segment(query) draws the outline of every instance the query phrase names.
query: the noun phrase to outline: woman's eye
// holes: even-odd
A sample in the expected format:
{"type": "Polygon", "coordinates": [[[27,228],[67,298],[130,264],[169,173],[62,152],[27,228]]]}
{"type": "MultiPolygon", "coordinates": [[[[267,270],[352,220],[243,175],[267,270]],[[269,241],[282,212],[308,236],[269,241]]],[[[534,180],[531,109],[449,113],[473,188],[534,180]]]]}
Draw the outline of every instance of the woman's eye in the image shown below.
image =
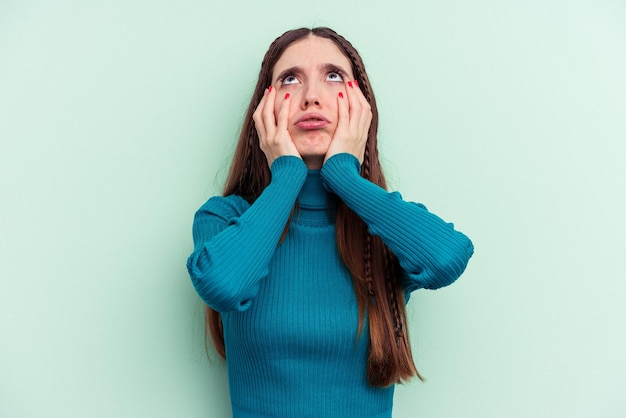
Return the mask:
{"type": "Polygon", "coordinates": [[[293,75],[289,75],[285,77],[284,77],[282,81],[282,84],[285,85],[294,84],[298,83],[298,79],[294,76],[293,75]]]}
{"type": "Polygon", "coordinates": [[[327,77],[327,80],[330,81],[343,82],[343,77],[337,72],[330,72],[327,77]]]}

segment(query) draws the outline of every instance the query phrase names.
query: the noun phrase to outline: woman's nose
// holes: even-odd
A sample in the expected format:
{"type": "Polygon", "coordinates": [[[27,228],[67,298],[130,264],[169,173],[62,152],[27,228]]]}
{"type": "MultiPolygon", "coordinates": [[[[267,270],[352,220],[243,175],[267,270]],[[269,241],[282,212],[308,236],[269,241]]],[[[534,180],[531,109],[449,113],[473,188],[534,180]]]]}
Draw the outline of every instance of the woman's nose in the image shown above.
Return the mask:
{"type": "Polygon", "coordinates": [[[318,92],[318,88],[315,83],[307,84],[304,94],[302,104],[303,110],[311,106],[319,106],[320,104],[319,96],[318,92]]]}

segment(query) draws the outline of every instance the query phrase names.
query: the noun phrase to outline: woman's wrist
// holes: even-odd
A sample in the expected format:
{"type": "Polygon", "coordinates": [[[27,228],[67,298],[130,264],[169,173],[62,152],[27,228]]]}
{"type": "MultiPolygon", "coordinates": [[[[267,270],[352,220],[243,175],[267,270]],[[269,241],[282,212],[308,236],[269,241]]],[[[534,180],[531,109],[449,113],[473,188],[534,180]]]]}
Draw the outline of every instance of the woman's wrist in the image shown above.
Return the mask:
{"type": "Polygon", "coordinates": [[[302,181],[306,178],[307,170],[307,166],[301,158],[290,155],[284,155],[275,159],[272,163],[270,169],[273,181],[277,179],[285,179],[291,182],[298,183],[300,179],[302,181]]]}
{"type": "Polygon", "coordinates": [[[333,155],[327,159],[321,169],[320,173],[324,186],[330,191],[336,193],[335,187],[337,181],[341,181],[352,176],[360,177],[360,163],[357,157],[349,153],[339,153],[333,155]]]}

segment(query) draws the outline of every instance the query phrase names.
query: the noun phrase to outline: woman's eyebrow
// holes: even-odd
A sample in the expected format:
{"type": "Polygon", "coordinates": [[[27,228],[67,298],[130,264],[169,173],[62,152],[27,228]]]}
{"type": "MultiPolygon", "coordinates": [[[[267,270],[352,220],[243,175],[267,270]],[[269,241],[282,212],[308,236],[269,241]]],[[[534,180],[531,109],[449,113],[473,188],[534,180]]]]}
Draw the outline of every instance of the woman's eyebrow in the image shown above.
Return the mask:
{"type": "Polygon", "coordinates": [[[336,71],[346,75],[348,75],[348,73],[344,68],[339,65],[331,63],[321,64],[320,68],[326,72],[336,71]]]}
{"type": "Polygon", "coordinates": [[[302,69],[298,66],[294,66],[288,68],[284,70],[276,77],[274,81],[280,80],[289,74],[298,74],[302,72],[302,69]]]}

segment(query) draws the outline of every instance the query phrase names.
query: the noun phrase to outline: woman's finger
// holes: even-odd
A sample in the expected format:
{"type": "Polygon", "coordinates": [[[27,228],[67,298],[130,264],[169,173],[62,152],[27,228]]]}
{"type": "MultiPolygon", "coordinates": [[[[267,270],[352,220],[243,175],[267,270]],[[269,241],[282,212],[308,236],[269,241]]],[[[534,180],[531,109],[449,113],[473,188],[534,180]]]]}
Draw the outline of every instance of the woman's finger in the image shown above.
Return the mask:
{"type": "Polygon", "coordinates": [[[290,96],[287,92],[283,101],[280,106],[279,112],[277,116],[277,132],[286,132],[288,129],[288,121],[290,102],[290,96]]]}
{"type": "Polygon", "coordinates": [[[263,122],[265,127],[268,140],[272,140],[276,133],[276,119],[274,114],[274,110],[276,94],[276,90],[271,85],[268,90],[267,98],[266,102],[262,111],[263,122]]]}
{"type": "Polygon", "coordinates": [[[337,100],[338,100],[338,122],[337,126],[336,131],[343,132],[347,132],[349,128],[350,122],[350,107],[348,98],[344,92],[339,92],[337,100]]]}
{"type": "Polygon", "coordinates": [[[263,113],[264,108],[267,101],[268,89],[266,89],[262,98],[260,102],[255,110],[253,114],[253,120],[255,124],[255,127],[259,136],[260,140],[264,140],[267,136],[264,120],[263,113]]]}

